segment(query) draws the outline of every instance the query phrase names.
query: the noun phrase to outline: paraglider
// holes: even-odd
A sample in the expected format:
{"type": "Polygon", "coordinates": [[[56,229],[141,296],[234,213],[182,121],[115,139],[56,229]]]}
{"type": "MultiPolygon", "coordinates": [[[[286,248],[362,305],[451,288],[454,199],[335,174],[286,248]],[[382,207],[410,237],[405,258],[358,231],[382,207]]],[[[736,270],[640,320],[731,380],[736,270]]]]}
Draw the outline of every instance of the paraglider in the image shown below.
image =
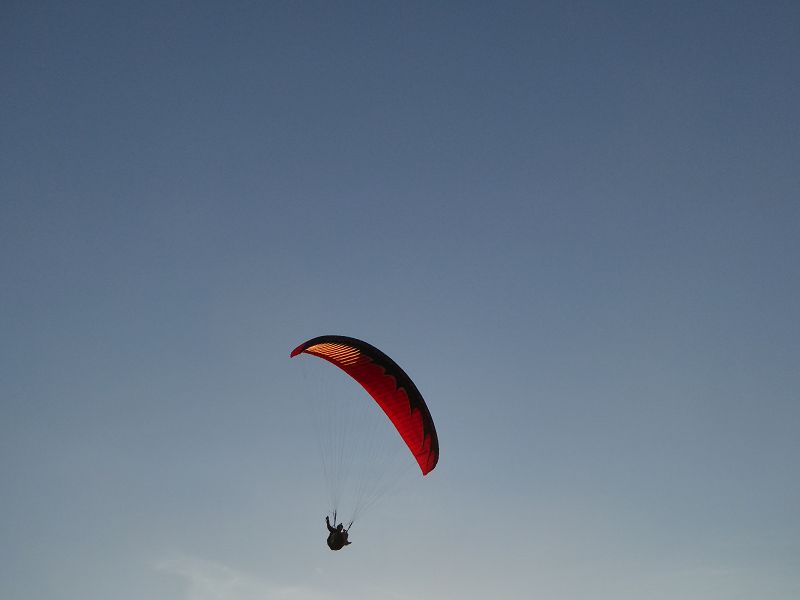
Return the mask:
{"type": "MultiPolygon", "coordinates": [[[[330,521],[328,516],[325,519],[329,534],[327,540],[327,545],[331,550],[336,551],[351,543],[348,539],[349,533],[344,527],[343,523],[339,523],[336,527],[331,526],[330,521]]],[[[334,515],[334,524],[336,520],[336,515],[334,515]]]]}
{"type": "MultiPolygon", "coordinates": [[[[332,335],[326,335],[311,339],[296,347],[291,353],[291,358],[303,354],[319,357],[341,369],[363,388],[388,419],[406,447],[412,454],[423,476],[427,475],[436,467],[439,457],[439,443],[433,419],[426,403],[414,382],[398,364],[380,350],[366,342],[351,337],[332,335]]],[[[326,515],[326,525],[329,533],[328,544],[331,550],[338,550],[351,543],[348,538],[349,532],[355,518],[364,507],[375,500],[371,497],[365,502],[357,501],[353,518],[345,529],[343,523],[336,524],[337,505],[339,494],[338,490],[352,470],[350,465],[335,469],[329,484],[337,489],[331,493],[333,506],[334,524],[326,515]]],[[[350,441],[356,444],[363,433],[349,426],[349,421],[345,420],[347,432],[333,432],[333,436],[339,445],[331,450],[322,452],[324,461],[336,462],[344,453],[341,444],[350,441]]],[[[367,492],[370,484],[362,481],[356,486],[362,496],[367,492]]],[[[318,428],[322,430],[335,429],[329,422],[323,421],[318,428]]],[[[381,469],[378,477],[386,477],[386,469],[381,469]]],[[[382,437],[391,438],[390,433],[384,431],[382,437]]],[[[325,462],[327,476],[331,467],[325,462]]]]}

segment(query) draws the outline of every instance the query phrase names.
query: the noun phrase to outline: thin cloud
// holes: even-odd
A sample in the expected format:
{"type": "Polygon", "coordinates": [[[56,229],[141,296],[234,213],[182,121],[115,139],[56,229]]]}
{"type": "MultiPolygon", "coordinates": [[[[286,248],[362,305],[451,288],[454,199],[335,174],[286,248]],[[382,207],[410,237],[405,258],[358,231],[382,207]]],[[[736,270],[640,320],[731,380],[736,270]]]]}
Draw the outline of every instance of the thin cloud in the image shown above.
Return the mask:
{"type": "Polygon", "coordinates": [[[185,585],[183,600],[342,600],[342,596],[322,589],[299,585],[282,585],[262,579],[220,563],[191,557],[177,557],[161,561],[156,567],[159,571],[179,578],[185,585]]]}

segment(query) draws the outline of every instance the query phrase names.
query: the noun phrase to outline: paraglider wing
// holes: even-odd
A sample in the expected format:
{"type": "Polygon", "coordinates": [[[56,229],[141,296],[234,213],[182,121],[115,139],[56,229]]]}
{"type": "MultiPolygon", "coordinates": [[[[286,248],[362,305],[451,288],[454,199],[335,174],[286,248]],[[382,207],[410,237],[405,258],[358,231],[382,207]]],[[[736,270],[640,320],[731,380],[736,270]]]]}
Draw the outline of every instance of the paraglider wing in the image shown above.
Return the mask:
{"type": "Polygon", "coordinates": [[[381,408],[390,420],[416,459],[424,476],[435,468],[439,457],[438,439],[430,412],[422,396],[411,379],[394,361],[374,346],[352,337],[328,335],[314,338],[300,345],[291,352],[291,357],[304,353],[323,358],[343,370],[361,385],[381,408]]]}

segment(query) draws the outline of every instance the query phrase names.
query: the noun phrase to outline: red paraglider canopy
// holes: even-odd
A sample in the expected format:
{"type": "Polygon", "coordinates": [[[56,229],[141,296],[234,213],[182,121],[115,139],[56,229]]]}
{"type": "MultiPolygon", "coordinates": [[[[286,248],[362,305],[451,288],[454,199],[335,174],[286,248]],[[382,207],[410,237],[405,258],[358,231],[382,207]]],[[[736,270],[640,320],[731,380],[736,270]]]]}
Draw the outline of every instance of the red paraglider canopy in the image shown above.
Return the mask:
{"type": "Polygon", "coordinates": [[[314,338],[300,345],[291,352],[291,357],[306,353],[323,358],[346,372],[363,387],[387,415],[416,459],[424,476],[436,467],[439,456],[438,439],[432,418],[424,399],[411,379],[394,361],[378,349],[364,341],[344,336],[327,335],[314,338]]]}

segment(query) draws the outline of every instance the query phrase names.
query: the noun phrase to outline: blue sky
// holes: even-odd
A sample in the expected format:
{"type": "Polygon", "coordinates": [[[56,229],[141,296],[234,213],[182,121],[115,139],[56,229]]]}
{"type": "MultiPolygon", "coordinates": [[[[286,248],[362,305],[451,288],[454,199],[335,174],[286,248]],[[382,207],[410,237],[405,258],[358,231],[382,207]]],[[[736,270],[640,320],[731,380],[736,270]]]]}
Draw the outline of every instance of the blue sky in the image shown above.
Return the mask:
{"type": "Polygon", "coordinates": [[[468,600],[488,597],[569,600],[793,598],[800,596],[800,369],[800,168],[800,10],[795,2],[422,3],[204,2],[8,2],[0,10],[0,483],[0,596],[12,600],[160,599],[195,600],[468,600]],[[342,553],[326,549],[318,458],[302,405],[302,376],[287,354],[300,342],[325,332],[360,337],[385,350],[414,377],[436,421],[443,453],[437,470],[377,506],[342,553]]]}

